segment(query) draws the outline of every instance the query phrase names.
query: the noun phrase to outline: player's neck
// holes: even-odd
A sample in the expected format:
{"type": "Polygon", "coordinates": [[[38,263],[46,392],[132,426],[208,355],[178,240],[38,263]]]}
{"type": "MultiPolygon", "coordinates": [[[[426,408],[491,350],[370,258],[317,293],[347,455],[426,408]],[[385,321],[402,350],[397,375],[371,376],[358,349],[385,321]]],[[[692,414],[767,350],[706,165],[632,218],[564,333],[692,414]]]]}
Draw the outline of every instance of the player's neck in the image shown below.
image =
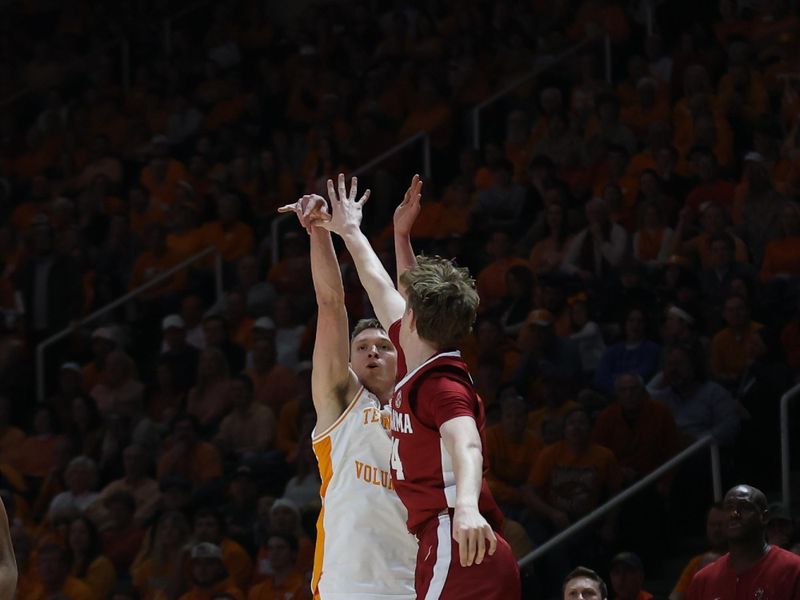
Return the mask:
{"type": "Polygon", "coordinates": [[[432,343],[415,336],[403,349],[406,361],[407,372],[411,372],[435,355],[442,351],[432,343]]]}
{"type": "Polygon", "coordinates": [[[738,574],[748,569],[758,562],[769,551],[770,546],[763,537],[758,539],[736,541],[730,540],[729,545],[731,566],[738,574]]]}

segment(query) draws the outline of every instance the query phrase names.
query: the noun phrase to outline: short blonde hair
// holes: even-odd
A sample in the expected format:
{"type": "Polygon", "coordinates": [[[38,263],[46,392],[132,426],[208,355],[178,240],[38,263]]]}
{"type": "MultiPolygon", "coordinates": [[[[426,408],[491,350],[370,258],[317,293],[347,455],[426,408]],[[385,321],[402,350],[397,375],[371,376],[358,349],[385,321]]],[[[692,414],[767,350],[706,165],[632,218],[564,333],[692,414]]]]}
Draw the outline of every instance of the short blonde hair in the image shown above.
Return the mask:
{"type": "Polygon", "coordinates": [[[430,257],[418,256],[416,265],[400,275],[400,283],[405,289],[407,300],[407,307],[413,310],[419,337],[434,344],[440,349],[448,349],[457,346],[461,340],[469,334],[476,319],[479,297],[475,287],[475,281],[470,275],[468,269],[455,266],[451,261],[438,257],[430,257]]]}

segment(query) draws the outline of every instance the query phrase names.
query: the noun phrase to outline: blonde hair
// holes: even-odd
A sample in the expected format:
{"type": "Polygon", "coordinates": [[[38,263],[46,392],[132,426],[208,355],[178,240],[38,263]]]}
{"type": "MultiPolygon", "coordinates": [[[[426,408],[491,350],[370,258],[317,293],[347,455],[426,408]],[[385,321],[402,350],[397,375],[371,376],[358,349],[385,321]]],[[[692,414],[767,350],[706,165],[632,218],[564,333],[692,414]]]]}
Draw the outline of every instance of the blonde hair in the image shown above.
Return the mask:
{"type": "Polygon", "coordinates": [[[470,275],[468,269],[455,266],[451,261],[438,257],[430,257],[418,256],[417,265],[400,275],[400,283],[405,289],[407,300],[407,307],[413,310],[419,337],[434,344],[440,349],[454,348],[470,332],[475,321],[479,302],[474,280],[470,275]]]}

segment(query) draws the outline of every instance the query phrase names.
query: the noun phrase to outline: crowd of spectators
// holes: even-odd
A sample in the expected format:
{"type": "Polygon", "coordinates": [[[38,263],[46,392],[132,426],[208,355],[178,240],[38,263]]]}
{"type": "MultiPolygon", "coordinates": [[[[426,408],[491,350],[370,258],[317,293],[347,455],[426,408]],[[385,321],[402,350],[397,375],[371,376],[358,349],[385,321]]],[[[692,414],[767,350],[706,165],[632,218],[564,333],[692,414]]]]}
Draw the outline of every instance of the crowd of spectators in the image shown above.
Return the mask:
{"type": "MultiPolygon", "coordinates": [[[[320,481],[309,439],[315,420],[308,387],[315,308],[304,232],[275,224],[276,208],[303,193],[321,192],[327,178],[351,171],[421,130],[429,137],[431,170],[413,237],[416,250],[455,258],[475,274],[482,304],[473,335],[462,349],[488,410],[489,483],[509,520],[508,536],[518,554],[562,530],[708,432],[722,444],[724,473],[768,490],[776,488],[778,397],[800,377],[800,21],[785,1],[694,3],[691,27],[664,5],[656,10],[654,33],[648,34],[643,11],[616,0],[511,1],[459,0],[330,2],[307,6],[291,24],[275,20],[268,2],[239,0],[211,3],[175,22],[167,47],[152,25],[184,3],[126,2],[124,14],[105,14],[101,2],[38,0],[4,6],[0,87],[3,97],[29,89],[0,116],[0,487],[10,515],[21,578],[17,599],[154,600],[307,598],[320,481]],[[212,245],[223,263],[218,285],[212,257],[199,260],[83,328],[75,322],[212,245]],[[479,149],[472,146],[471,107],[536,67],[542,72],[483,111],[479,149]],[[67,336],[47,349],[43,374],[32,369],[36,345],[71,326],[67,336]],[[124,34],[130,45],[131,82],[121,80],[116,40],[124,34]],[[603,66],[599,34],[608,36],[610,65],[603,66]],[[579,42],[586,44],[549,69],[552,59],[579,42]],[[36,397],[36,374],[44,377],[45,398],[36,397]]],[[[640,573],[667,550],[672,532],[698,531],[712,496],[706,457],[703,453],[547,557],[555,582],[579,562],[640,573]]],[[[364,226],[391,266],[390,216],[406,182],[421,166],[413,145],[365,174],[373,191],[364,226]]],[[[371,312],[346,253],[340,255],[351,323],[371,312]]]]}

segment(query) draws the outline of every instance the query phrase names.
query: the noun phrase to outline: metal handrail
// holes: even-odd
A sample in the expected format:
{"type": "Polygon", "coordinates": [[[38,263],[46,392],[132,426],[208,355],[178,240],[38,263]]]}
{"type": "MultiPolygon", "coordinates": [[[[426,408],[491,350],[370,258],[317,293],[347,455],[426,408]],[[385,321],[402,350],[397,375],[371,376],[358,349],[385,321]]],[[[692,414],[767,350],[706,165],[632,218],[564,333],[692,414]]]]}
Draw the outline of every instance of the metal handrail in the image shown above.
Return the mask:
{"type": "Polygon", "coordinates": [[[711,434],[707,434],[683,450],[641,479],[610,499],[591,513],[585,516],[551,538],[520,559],[517,563],[521,569],[587,526],[604,516],[644,488],[653,483],[674,468],[702,449],[710,446],[714,497],[715,501],[719,501],[722,496],[721,476],[717,443],[711,434]]]}
{"type": "MultiPolygon", "coordinates": [[[[375,166],[381,163],[412,144],[421,140],[423,144],[423,173],[426,179],[430,178],[432,172],[431,163],[430,136],[424,131],[420,131],[409,137],[390,148],[378,156],[351,172],[350,176],[358,176],[367,172],[375,166]]],[[[292,218],[292,214],[282,214],[274,218],[270,225],[271,247],[271,257],[273,265],[278,262],[280,253],[279,232],[281,227],[288,219],[292,218]]]]}
{"type": "Polygon", "coordinates": [[[206,248],[117,299],[98,309],[89,315],[47,338],[38,344],[36,348],[36,376],[37,398],[38,402],[44,402],[46,393],[45,384],[45,349],[72,333],[75,329],[95,320],[121,305],[129,301],[197,262],[213,254],[215,258],[215,287],[217,302],[221,301],[223,296],[222,259],[221,255],[214,245],[206,248]]]}
{"type": "MultiPolygon", "coordinates": [[[[557,65],[570,56],[592,43],[597,41],[598,37],[589,37],[572,46],[545,64],[540,64],[526,74],[513,81],[501,90],[490,96],[475,106],[471,111],[472,133],[473,147],[480,150],[480,112],[488,106],[494,103],[525,84],[545,71],[557,65]]],[[[606,62],[610,60],[610,53],[605,53],[606,62]]],[[[606,64],[606,73],[610,73],[610,67],[606,64]]]]}
{"type": "Polygon", "coordinates": [[[787,507],[791,507],[790,470],[789,418],[789,406],[790,402],[800,397],[800,384],[797,384],[781,396],[780,407],[780,425],[781,447],[782,489],[782,496],[783,504],[787,507]]]}

